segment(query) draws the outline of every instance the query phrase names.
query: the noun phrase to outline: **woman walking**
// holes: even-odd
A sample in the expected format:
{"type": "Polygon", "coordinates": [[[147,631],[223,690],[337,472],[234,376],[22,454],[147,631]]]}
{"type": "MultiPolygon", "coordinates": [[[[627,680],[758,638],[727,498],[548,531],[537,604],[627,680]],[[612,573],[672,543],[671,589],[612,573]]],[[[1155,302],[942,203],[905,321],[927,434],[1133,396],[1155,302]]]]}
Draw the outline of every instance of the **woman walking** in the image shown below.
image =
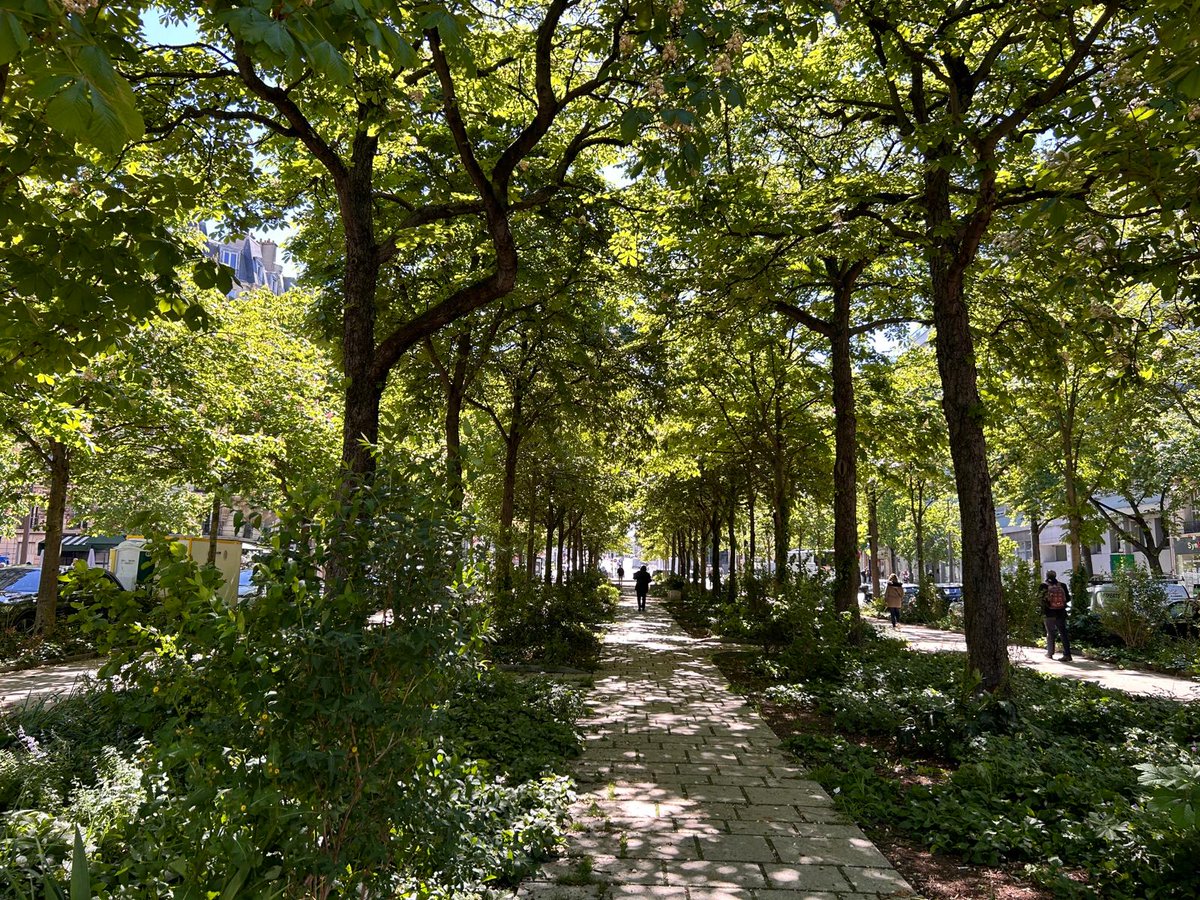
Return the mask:
{"type": "Polygon", "coordinates": [[[900,614],[904,596],[904,590],[899,581],[898,576],[894,573],[889,577],[889,581],[884,593],[884,599],[890,616],[893,629],[899,628],[900,614]]]}

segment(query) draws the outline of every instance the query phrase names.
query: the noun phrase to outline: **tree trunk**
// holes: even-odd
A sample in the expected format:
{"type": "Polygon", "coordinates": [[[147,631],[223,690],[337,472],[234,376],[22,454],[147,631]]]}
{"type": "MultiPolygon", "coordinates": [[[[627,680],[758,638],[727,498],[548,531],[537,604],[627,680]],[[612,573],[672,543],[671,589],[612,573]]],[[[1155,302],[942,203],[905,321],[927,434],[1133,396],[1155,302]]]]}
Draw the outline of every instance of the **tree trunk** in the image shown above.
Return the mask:
{"type": "Polygon", "coordinates": [[[774,549],[775,580],[779,585],[788,580],[788,553],[790,541],[790,493],[782,459],[777,459],[773,475],[773,508],[772,512],[774,529],[773,539],[774,549]]]}
{"type": "Polygon", "coordinates": [[[22,526],[22,536],[20,547],[19,561],[21,565],[27,565],[29,557],[29,548],[31,540],[32,523],[37,506],[31,506],[29,512],[25,517],[22,526]]]}
{"type": "Polygon", "coordinates": [[[1073,429],[1065,423],[1060,429],[1064,458],[1064,489],[1067,512],[1071,567],[1073,572],[1083,566],[1083,543],[1082,539],[1083,521],[1080,507],[1076,464],[1073,443],[1073,429]]]}
{"type": "Polygon", "coordinates": [[[756,511],[755,513],[756,499],[755,493],[752,488],[749,494],[747,503],[748,509],[749,526],[748,545],[747,564],[749,573],[753,575],[753,568],[756,562],[757,545],[756,522],[756,511]]]}
{"type": "Polygon", "coordinates": [[[555,584],[561,586],[564,579],[564,548],[566,539],[565,530],[565,510],[559,512],[556,524],[557,532],[557,546],[556,569],[555,584]]]}
{"type": "Polygon", "coordinates": [[[214,493],[211,507],[209,523],[209,537],[206,563],[207,567],[215,567],[217,560],[218,538],[221,520],[221,501],[219,493],[214,493]]]}
{"type": "Polygon", "coordinates": [[[830,333],[835,429],[834,496],[834,607],[839,612],[849,612],[854,619],[859,617],[858,586],[861,582],[858,555],[857,516],[857,426],[850,337],[850,305],[853,282],[845,283],[841,277],[835,282],[836,296],[835,319],[830,333]]]}
{"type": "Polygon", "coordinates": [[[719,562],[721,522],[719,505],[714,497],[714,505],[710,529],[711,541],[712,587],[714,595],[719,595],[721,590],[720,569],[719,562]]]}
{"type": "Polygon", "coordinates": [[[530,502],[527,519],[527,536],[525,552],[526,578],[529,584],[533,584],[536,576],[536,536],[537,492],[535,487],[531,486],[530,495],[530,502]]]}
{"type": "Polygon", "coordinates": [[[729,569],[727,589],[727,600],[731,604],[736,600],[737,590],[736,561],[736,522],[737,500],[735,491],[731,496],[728,511],[728,553],[729,569]]]}
{"type": "Polygon", "coordinates": [[[50,480],[46,511],[45,548],[41,565],[41,574],[35,612],[34,631],[46,635],[52,635],[56,628],[56,616],[59,588],[59,571],[67,492],[70,475],[70,449],[58,441],[50,441],[48,449],[50,460],[50,480]]]}
{"type": "Polygon", "coordinates": [[[522,438],[520,422],[521,409],[519,397],[514,403],[512,421],[505,442],[505,462],[496,557],[497,583],[499,590],[504,591],[510,590],[512,586],[513,526],[515,504],[515,488],[519,449],[522,438]]]}
{"type": "Polygon", "coordinates": [[[1042,578],[1042,571],[1040,555],[1040,537],[1042,529],[1042,524],[1035,514],[1030,516],[1031,542],[1031,560],[1034,577],[1037,582],[1041,582],[1042,578]]]}
{"type": "Polygon", "coordinates": [[[464,471],[461,453],[461,415],[465,400],[471,351],[471,334],[469,329],[464,329],[455,340],[453,367],[448,373],[445,421],[444,421],[447,488],[451,508],[461,512],[465,499],[464,471]]]}
{"type": "Polygon", "coordinates": [[[869,488],[867,500],[868,504],[868,536],[870,559],[870,574],[872,589],[872,596],[877,597],[881,595],[878,521],[878,502],[876,485],[872,483],[869,488]]]}
{"type": "Polygon", "coordinates": [[[546,541],[543,578],[545,585],[550,585],[552,581],[552,570],[555,526],[556,518],[552,502],[547,508],[546,531],[546,541]]]}
{"type": "MultiPolygon", "coordinates": [[[[935,159],[928,162],[925,177],[926,226],[933,242],[928,252],[935,325],[937,358],[943,393],[942,404],[948,430],[960,511],[963,552],[964,621],[969,669],[978,673],[986,690],[1007,693],[1009,674],[1006,613],[1003,602],[996,516],[983,427],[982,402],[977,387],[977,368],[963,281],[966,267],[974,256],[973,247],[963,247],[959,229],[952,227],[948,171],[935,159]]],[[[973,223],[981,231],[987,227],[985,220],[973,223]]]]}
{"type": "Polygon", "coordinates": [[[918,584],[924,584],[927,579],[925,559],[924,520],[925,516],[924,493],[924,479],[918,479],[915,489],[915,503],[913,507],[915,546],[918,572],[916,580],[918,584]]]}
{"type": "Polygon", "coordinates": [[[378,441],[379,411],[383,385],[377,383],[375,371],[377,310],[376,305],[380,263],[374,232],[374,214],[371,189],[373,150],[350,173],[347,183],[338,196],[344,235],[345,264],[343,282],[342,352],[345,381],[342,465],[349,477],[343,487],[354,487],[376,470],[374,450],[378,441]]]}

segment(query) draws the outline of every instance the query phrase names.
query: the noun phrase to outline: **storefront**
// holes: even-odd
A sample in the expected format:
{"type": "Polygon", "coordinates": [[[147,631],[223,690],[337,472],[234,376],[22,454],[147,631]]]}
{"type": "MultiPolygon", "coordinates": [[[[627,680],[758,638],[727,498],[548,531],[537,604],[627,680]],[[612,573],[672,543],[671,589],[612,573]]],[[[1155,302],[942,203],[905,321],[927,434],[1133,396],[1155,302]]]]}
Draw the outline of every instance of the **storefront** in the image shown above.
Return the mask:
{"type": "Polygon", "coordinates": [[[1183,537],[1176,538],[1173,543],[1176,565],[1175,572],[1186,582],[1195,583],[1200,580],[1200,535],[1191,535],[1183,537]]]}

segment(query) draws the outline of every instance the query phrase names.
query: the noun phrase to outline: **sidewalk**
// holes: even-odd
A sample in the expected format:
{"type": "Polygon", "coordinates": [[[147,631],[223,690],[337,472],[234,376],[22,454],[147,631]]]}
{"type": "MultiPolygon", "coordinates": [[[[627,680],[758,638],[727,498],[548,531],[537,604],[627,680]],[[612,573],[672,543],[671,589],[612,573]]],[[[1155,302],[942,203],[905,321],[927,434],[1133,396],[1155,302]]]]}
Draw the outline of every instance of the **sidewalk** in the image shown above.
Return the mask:
{"type": "Polygon", "coordinates": [[[582,721],[586,748],[577,769],[579,788],[566,857],[546,865],[536,879],[521,886],[516,896],[525,900],[586,900],[622,897],[674,898],[682,900],[869,900],[916,895],[859,829],[834,808],[827,793],[785,757],[772,730],[726,684],[716,667],[706,657],[705,642],[688,638],[652,597],[647,613],[638,613],[632,596],[626,592],[605,648],[605,661],[588,701],[590,715],[582,721]]]}
{"type": "MultiPolygon", "coordinates": [[[[1103,687],[1115,689],[1136,695],[1184,701],[1200,701],[1200,683],[1186,679],[1122,668],[1076,656],[1072,662],[1065,663],[1047,658],[1041,648],[1009,645],[1009,655],[1012,663],[1047,674],[1069,679],[1093,682],[1103,687]]],[[[906,624],[896,632],[877,621],[877,626],[883,633],[897,636],[908,643],[912,649],[926,652],[949,651],[966,652],[965,636],[959,633],[906,624]]]]}
{"type": "Polygon", "coordinates": [[[103,660],[93,658],[75,662],[54,664],[0,674],[0,713],[25,702],[35,703],[71,693],[82,679],[93,679],[102,664],[103,660]]]}

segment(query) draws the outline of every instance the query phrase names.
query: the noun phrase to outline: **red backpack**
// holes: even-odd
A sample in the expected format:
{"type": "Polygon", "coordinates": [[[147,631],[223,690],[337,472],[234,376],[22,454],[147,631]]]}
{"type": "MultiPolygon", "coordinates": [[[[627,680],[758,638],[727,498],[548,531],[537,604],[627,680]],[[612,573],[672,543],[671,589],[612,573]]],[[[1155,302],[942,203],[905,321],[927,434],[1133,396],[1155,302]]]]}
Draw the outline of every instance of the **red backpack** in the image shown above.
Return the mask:
{"type": "Polygon", "coordinates": [[[1062,585],[1056,582],[1052,582],[1047,585],[1047,605],[1050,610],[1065,610],[1067,606],[1067,598],[1065,590],[1062,585]]]}

